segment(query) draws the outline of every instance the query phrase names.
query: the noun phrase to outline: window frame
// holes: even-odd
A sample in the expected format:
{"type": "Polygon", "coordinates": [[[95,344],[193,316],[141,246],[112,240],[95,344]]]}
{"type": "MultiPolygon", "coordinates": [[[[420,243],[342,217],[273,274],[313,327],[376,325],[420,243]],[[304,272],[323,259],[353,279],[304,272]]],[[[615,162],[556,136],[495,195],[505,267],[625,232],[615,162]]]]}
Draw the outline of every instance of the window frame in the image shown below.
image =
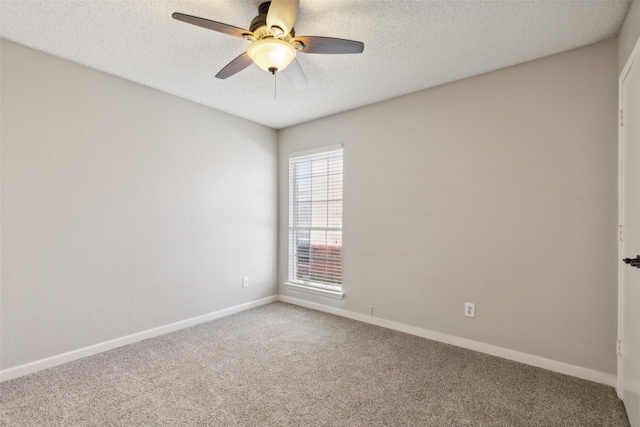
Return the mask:
{"type": "MultiPolygon", "coordinates": [[[[315,149],[298,152],[289,153],[288,190],[289,201],[288,199],[287,260],[287,279],[285,283],[288,289],[305,292],[340,299],[344,298],[342,274],[342,267],[343,263],[342,256],[343,241],[342,236],[343,226],[344,176],[344,152],[342,144],[319,147],[315,149]],[[341,171],[340,175],[341,183],[340,212],[340,226],[324,226],[300,225],[295,222],[297,212],[296,208],[300,205],[294,201],[298,192],[298,182],[293,175],[294,162],[302,164],[304,158],[316,158],[320,159],[324,156],[329,156],[333,153],[340,151],[341,160],[341,171]],[[338,232],[340,236],[340,244],[341,252],[339,264],[340,272],[340,283],[336,285],[328,282],[296,280],[292,278],[292,273],[297,267],[295,259],[297,252],[293,249],[296,231],[310,231],[338,232]]],[[[324,251],[328,250],[329,246],[324,246],[324,251]]],[[[326,203],[330,202],[328,193],[326,203]]],[[[310,252],[312,247],[310,240],[309,247],[310,252]]],[[[332,175],[327,170],[327,176],[332,175]]],[[[328,258],[325,254],[325,264],[328,258]]]]}

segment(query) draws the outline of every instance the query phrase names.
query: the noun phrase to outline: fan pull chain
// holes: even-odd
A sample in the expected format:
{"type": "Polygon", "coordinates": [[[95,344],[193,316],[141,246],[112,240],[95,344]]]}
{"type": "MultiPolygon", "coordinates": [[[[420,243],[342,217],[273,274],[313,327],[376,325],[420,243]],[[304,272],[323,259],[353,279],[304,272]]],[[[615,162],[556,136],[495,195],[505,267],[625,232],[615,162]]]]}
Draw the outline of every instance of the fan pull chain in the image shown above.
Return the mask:
{"type": "Polygon", "coordinates": [[[277,73],[273,73],[274,77],[274,100],[278,99],[277,98],[277,73]]]}

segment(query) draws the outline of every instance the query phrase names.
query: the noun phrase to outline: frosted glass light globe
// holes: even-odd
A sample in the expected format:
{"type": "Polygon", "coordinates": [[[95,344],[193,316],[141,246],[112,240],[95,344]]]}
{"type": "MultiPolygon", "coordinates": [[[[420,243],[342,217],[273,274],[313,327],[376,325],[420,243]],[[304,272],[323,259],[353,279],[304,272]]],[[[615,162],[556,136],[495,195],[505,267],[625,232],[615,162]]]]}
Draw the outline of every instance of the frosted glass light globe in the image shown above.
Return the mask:
{"type": "Polygon", "coordinates": [[[281,71],[289,65],[295,57],[296,51],[292,45],[282,40],[267,38],[252,43],[249,47],[247,52],[249,56],[260,68],[273,73],[277,71],[281,71]]]}

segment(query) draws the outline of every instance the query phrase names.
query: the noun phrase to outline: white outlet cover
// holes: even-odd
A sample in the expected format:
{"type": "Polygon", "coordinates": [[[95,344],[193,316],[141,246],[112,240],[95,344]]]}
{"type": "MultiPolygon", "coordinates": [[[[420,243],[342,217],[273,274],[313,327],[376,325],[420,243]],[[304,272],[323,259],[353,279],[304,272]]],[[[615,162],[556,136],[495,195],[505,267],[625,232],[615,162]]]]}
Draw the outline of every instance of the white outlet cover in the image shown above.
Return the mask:
{"type": "Polygon", "coordinates": [[[474,318],[475,316],[475,305],[476,304],[467,302],[466,304],[465,302],[465,316],[474,318]]]}

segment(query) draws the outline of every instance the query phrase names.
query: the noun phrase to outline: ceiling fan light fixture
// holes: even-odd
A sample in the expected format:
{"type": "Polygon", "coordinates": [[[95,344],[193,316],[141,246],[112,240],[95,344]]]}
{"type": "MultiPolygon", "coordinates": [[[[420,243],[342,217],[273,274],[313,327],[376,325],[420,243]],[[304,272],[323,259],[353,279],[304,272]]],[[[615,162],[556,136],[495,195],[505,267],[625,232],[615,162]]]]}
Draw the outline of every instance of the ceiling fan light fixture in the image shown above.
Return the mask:
{"type": "Polygon", "coordinates": [[[284,41],[272,38],[266,38],[252,43],[249,47],[247,52],[250,58],[261,68],[268,72],[282,71],[292,62],[296,55],[296,50],[291,44],[284,41]]]}

